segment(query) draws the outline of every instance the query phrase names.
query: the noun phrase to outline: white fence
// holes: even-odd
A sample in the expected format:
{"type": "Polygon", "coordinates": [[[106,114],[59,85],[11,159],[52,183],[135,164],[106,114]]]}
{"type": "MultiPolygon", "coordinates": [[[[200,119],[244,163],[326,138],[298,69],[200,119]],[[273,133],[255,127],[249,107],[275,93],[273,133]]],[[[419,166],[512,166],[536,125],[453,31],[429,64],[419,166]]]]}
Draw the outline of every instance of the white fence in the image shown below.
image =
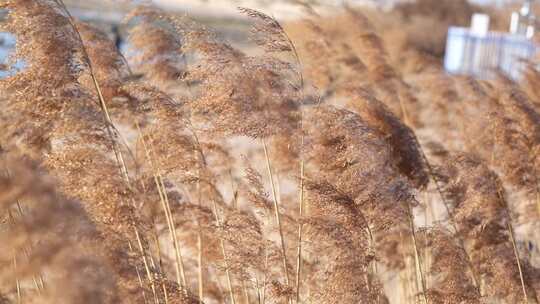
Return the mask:
{"type": "Polygon", "coordinates": [[[526,65],[525,61],[533,59],[539,51],[539,47],[530,40],[522,36],[505,33],[489,32],[485,35],[473,33],[469,28],[451,27],[448,32],[445,60],[445,69],[449,72],[455,74],[462,74],[469,75],[484,79],[492,77],[494,72],[500,71],[518,81],[526,65]]]}

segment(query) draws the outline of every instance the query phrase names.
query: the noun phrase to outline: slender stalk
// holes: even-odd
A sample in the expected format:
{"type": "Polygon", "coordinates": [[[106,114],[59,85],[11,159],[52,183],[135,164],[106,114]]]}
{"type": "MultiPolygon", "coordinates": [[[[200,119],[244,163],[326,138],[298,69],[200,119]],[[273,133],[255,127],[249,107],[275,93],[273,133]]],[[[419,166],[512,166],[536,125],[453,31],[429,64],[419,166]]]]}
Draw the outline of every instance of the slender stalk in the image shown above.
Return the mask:
{"type": "Polygon", "coordinates": [[[519,254],[515,240],[514,231],[511,223],[509,221],[507,224],[507,228],[508,228],[512,245],[519,273],[522,290],[525,303],[529,303],[528,298],[528,296],[525,284],[522,268],[521,261],[519,255],[519,254]]]}
{"type": "Polygon", "coordinates": [[[202,233],[199,232],[197,236],[197,245],[198,253],[197,257],[198,269],[198,288],[199,302],[201,303],[205,302],[203,300],[204,296],[203,287],[203,272],[202,265],[203,261],[202,242],[202,233]]]}
{"type": "MultiPolygon", "coordinates": [[[[520,282],[522,289],[524,299],[525,303],[529,303],[528,298],[522,267],[518,249],[515,240],[515,235],[512,223],[512,217],[510,212],[509,207],[504,197],[503,192],[502,194],[500,188],[497,193],[499,200],[503,206],[502,206],[506,213],[508,218],[507,227],[508,232],[510,236],[510,240],[513,248],[514,257],[515,257],[518,270],[520,277],[520,282]]],[[[495,164],[495,153],[493,148],[491,155],[491,165],[495,164]]],[[[538,194],[538,187],[537,189],[537,196],[538,194]]]]}
{"type": "MultiPolygon", "coordinates": [[[[159,268],[161,271],[162,267],[162,259],[161,246],[159,241],[158,232],[156,231],[154,231],[153,236],[154,236],[154,240],[157,251],[157,256],[159,268]]],[[[156,229],[157,231],[157,228],[156,229]]]]}
{"type": "Polygon", "coordinates": [[[170,238],[175,252],[175,266],[177,285],[187,287],[182,255],[181,256],[180,248],[177,236],[174,222],[169,204],[168,195],[164,186],[163,180],[152,155],[151,147],[148,146],[144,137],[141,132],[139,124],[137,122],[136,126],[138,130],[148,162],[149,162],[152,168],[154,181],[159,194],[161,206],[164,211],[170,238]]]}
{"type": "Polygon", "coordinates": [[[399,102],[401,111],[403,116],[403,119],[406,125],[413,126],[410,123],[410,121],[407,110],[406,109],[405,105],[403,101],[403,98],[399,97],[398,98],[399,102]]]}
{"type": "MultiPolygon", "coordinates": [[[[133,223],[134,233],[135,231],[135,236],[139,245],[139,249],[141,253],[141,255],[143,259],[143,263],[145,266],[146,273],[153,293],[156,304],[159,304],[159,299],[157,295],[155,284],[150,268],[148,265],[147,257],[146,256],[146,252],[142,244],[141,235],[140,237],[139,231],[135,223],[133,223]]],[[[126,177],[127,178],[126,183],[130,184],[129,177],[127,174],[126,177]]],[[[158,185],[158,189],[160,189],[159,187],[158,185]]]]}
{"type": "Polygon", "coordinates": [[[257,302],[258,304],[262,304],[262,296],[261,289],[259,285],[259,281],[257,277],[255,277],[255,285],[257,293],[257,302]]]}
{"type": "Polygon", "coordinates": [[[241,281],[243,292],[244,292],[244,296],[245,302],[246,304],[250,304],[250,300],[249,291],[246,285],[244,280],[241,281]]]}
{"type": "Polygon", "coordinates": [[[178,267],[180,268],[180,274],[182,282],[181,286],[187,289],[187,284],[182,254],[177,235],[175,222],[170,208],[170,204],[167,192],[165,191],[165,187],[163,179],[161,175],[158,175],[159,182],[161,187],[163,196],[164,198],[166,211],[168,214],[172,231],[173,239],[173,243],[178,267]]]}
{"type": "Polygon", "coordinates": [[[235,208],[236,210],[238,203],[238,191],[235,186],[234,183],[234,181],[231,168],[230,170],[229,168],[228,173],[230,181],[231,190],[233,195],[233,201],[232,199],[233,208],[235,208]]]}
{"type": "MultiPolygon", "coordinates": [[[[168,303],[168,296],[165,283],[163,279],[163,274],[161,266],[156,263],[154,258],[152,254],[150,252],[149,256],[151,268],[156,270],[159,275],[159,280],[161,283],[162,288],[164,293],[164,299],[166,304],[168,303]]],[[[160,255],[159,250],[159,244],[157,244],[158,250],[158,258],[160,255]]],[[[157,235],[156,237],[153,233],[152,236],[156,241],[157,239],[157,235]]]]}
{"type": "MultiPolygon", "coordinates": [[[[135,266],[135,269],[138,281],[142,293],[144,304],[148,303],[148,300],[146,294],[142,277],[138,268],[138,266],[135,266]]],[[[134,252],[133,248],[130,241],[128,241],[128,247],[130,251],[130,252],[134,252]]]]}
{"type": "MultiPolygon", "coordinates": [[[[535,182],[534,180],[535,186],[534,184],[536,200],[537,211],[540,216],[540,180],[539,173],[536,165],[534,169],[534,176],[535,182]]],[[[533,156],[531,161],[532,165],[537,163],[537,156],[530,150],[529,154],[533,156]]]]}
{"type": "MultiPolygon", "coordinates": [[[[91,78],[98,97],[100,106],[106,122],[106,129],[111,141],[113,145],[113,151],[115,155],[117,163],[119,164],[121,173],[128,187],[131,188],[131,184],[126,164],[122,152],[121,152],[115,139],[115,134],[121,137],[119,132],[116,129],[109,114],[108,108],[94,70],[93,65],[83,40],[81,35],[76,25],[73,17],[62,0],[55,0],[55,1],[67,16],[69,23],[77,37],[81,46],[81,50],[83,54],[83,58],[88,67],[91,78]]],[[[159,303],[155,289],[154,281],[148,267],[147,270],[147,275],[150,282],[156,303],[159,303]]],[[[146,258],[146,254],[143,248],[139,248],[141,251],[141,255],[146,268],[148,263],[146,258]]],[[[140,235],[137,227],[135,223],[132,222],[138,243],[140,240],[140,235]]]]}
{"type": "MultiPolygon", "coordinates": [[[[154,303],[159,304],[159,299],[157,295],[156,288],[152,272],[150,269],[146,255],[146,251],[142,245],[142,241],[137,227],[134,223],[133,225],[133,229],[135,232],[135,237],[139,246],[139,252],[141,255],[143,262],[144,268],[146,272],[146,276],[148,280],[149,283],[150,281],[150,287],[152,291],[152,295],[154,296],[154,303]]],[[[135,265],[135,270],[138,271],[138,267],[139,266],[135,265]]],[[[128,244],[130,244],[130,242],[128,239],[128,244]]]]}
{"type": "MultiPolygon", "coordinates": [[[[17,299],[17,303],[20,304],[22,303],[22,295],[20,282],[17,276],[16,278],[16,283],[17,299]]],[[[17,259],[15,254],[13,257],[13,266],[16,273],[17,271],[17,259]]]]}
{"type": "MultiPolygon", "coordinates": [[[[426,238],[425,237],[423,246],[424,250],[424,255],[423,259],[424,263],[424,273],[429,273],[429,265],[431,265],[431,257],[428,238],[426,238]]],[[[425,226],[431,226],[432,220],[433,220],[430,215],[432,215],[432,209],[431,202],[428,197],[428,196],[427,192],[424,197],[425,199],[426,211],[425,209],[424,214],[425,226]]],[[[429,289],[430,285],[430,278],[428,274],[426,277],[426,288],[429,289]]]]}
{"type": "Polygon", "coordinates": [[[134,227],[136,238],[139,248],[140,252],[144,253],[143,260],[143,264],[145,268],[146,273],[150,281],[150,282],[152,293],[154,297],[154,303],[159,304],[159,300],[157,296],[154,279],[153,279],[151,270],[150,270],[149,266],[145,252],[138,229],[134,227]]]}
{"type": "MultiPolygon", "coordinates": [[[[304,193],[305,163],[303,153],[305,139],[304,134],[304,112],[301,104],[300,111],[300,130],[301,134],[300,147],[300,171],[299,194],[299,213],[298,234],[296,276],[296,303],[298,304],[300,301],[301,271],[302,267],[302,241],[303,227],[304,199],[304,193]]],[[[298,54],[294,45],[286,33],[285,34],[291,45],[293,50],[299,66],[301,66],[300,60],[298,54]]],[[[301,89],[303,94],[303,75],[300,70],[301,89]]]]}
{"type": "Polygon", "coordinates": [[[268,273],[268,252],[266,246],[265,247],[265,265],[263,277],[262,296],[262,304],[265,304],[266,298],[266,289],[268,273]]]}
{"type": "MultiPolygon", "coordinates": [[[[278,226],[280,237],[283,264],[287,286],[290,286],[290,281],[287,263],[286,249],[282,226],[280,217],[278,197],[276,193],[276,188],[273,177],[272,168],[269,157],[266,141],[263,139],[264,154],[266,159],[268,175],[271,183],[274,205],[276,222],[278,226]]],[[[302,72],[302,64],[296,47],[292,40],[279,21],[273,18],[272,18],[279,27],[284,38],[285,38],[291,49],[293,57],[298,67],[296,73],[298,78],[299,86],[296,88],[300,90],[302,96],[301,100],[303,101],[304,76],[302,72]]],[[[301,243],[302,228],[300,223],[298,230],[298,242],[296,280],[296,301],[298,304],[299,298],[300,279],[301,267],[301,243]]],[[[301,180],[299,189],[300,195],[299,194],[300,200],[299,204],[300,206],[300,212],[302,212],[303,198],[303,180],[304,160],[301,158],[301,180]]],[[[303,115],[301,115],[301,131],[303,132],[303,115]]],[[[303,134],[302,135],[302,149],[303,147],[303,134]]],[[[292,303],[291,298],[287,302],[292,303]]],[[[303,113],[302,107],[300,112],[303,113]]]]}
{"type": "Polygon", "coordinates": [[[226,296],[222,284],[221,280],[217,279],[215,283],[219,293],[219,298],[223,303],[226,296]]]}
{"type": "MultiPolygon", "coordinates": [[[[43,275],[40,274],[40,276],[38,278],[39,283],[42,291],[43,290],[45,289],[44,278],[43,280],[43,275]]],[[[40,293],[39,289],[38,288],[38,293],[40,293]]]]}
{"type": "Polygon", "coordinates": [[[284,236],[279,208],[277,194],[273,176],[271,163],[269,157],[266,141],[263,138],[263,145],[265,157],[266,158],[267,170],[271,185],[273,200],[275,216],[276,224],[277,224],[280,237],[282,260],[286,281],[287,286],[290,286],[289,274],[288,271],[286,255],[286,250],[284,236]]]}
{"type": "Polygon", "coordinates": [[[417,272],[421,287],[422,291],[422,297],[425,304],[429,304],[426,293],[426,287],[424,274],[422,270],[423,268],[418,247],[418,243],[415,230],[414,219],[411,206],[407,204],[411,236],[413,241],[414,254],[417,267],[417,272]]]}
{"type": "MultiPolygon", "coordinates": [[[[405,265],[404,270],[399,270],[399,283],[401,288],[400,291],[401,296],[405,301],[406,304],[410,303],[410,295],[417,293],[413,289],[411,281],[413,281],[410,277],[414,277],[414,282],[416,287],[418,286],[418,275],[412,275],[411,272],[410,262],[411,258],[404,252],[400,252],[402,260],[403,260],[405,265]]],[[[405,246],[406,242],[406,238],[403,237],[403,232],[401,231],[399,232],[400,246],[405,246]]]]}
{"type": "Polygon", "coordinates": [[[169,303],[168,296],[168,292],[165,284],[162,284],[162,288],[164,295],[165,304],[168,304],[169,303]]]}
{"type": "MultiPolygon", "coordinates": [[[[67,8],[62,0],[55,0],[56,2],[65,13],[68,18],[70,25],[74,31],[81,45],[81,50],[83,54],[83,58],[88,67],[92,81],[94,87],[98,96],[99,103],[106,122],[106,130],[112,142],[115,155],[117,161],[120,165],[120,170],[124,179],[129,180],[129,177],[126,164],[124,160],[123,156],[118,147],[118,145],[115,139],[114,125],[111,118],[100,86],[98,81],[89,55],[81,35],[75,24],[75,20],[67,8]]],[[[120,134],[116,131],[116,135],[120,134]]]]}
{"type": "Polygon", "coordinates": [[[537,211],[540,216],[540,182],[538,177],[536,177],[536,185],[535,189],[536,195],[536,199],[537,211]]]}
{"type": "MultiPolygon", "coordinates": [[[[368,234],[369,238],[369,242],[370,248],[375,248],[375,242],[372,231],[370,227],[368,222],[364,219],[364,220],[366,224],[366,230],[368,234]]],[[[374,260],[370,263],[370,268],[374,275],[376,275],[378,274],[378,270],[377,263],[376,259],[372,259],[374,260]]]]}
{"type": "Polygon", "coordinates": [[[303,215],[304,195],[304,161],[302,160],[300,164],[300,176],[299,199],[299,214],[298,235],[297,253],[296,270],[296,303],[300,303],[300,288],[301,284],[300,277],[301,279],[302,259],[302,241],[303,225],[302,220],[303,215]]]}
{"type": "Polygon", "coordinates": [[[161,280],[162,292],[163,290],[165,304],[169,304],[168,297],[168,293],[165,282],[162,278],[164,276],[162,268],[161,251],[161,247],[159,243],[159,239],[157,234],[158,233],[154,231],[152,234],[157,251],[157,257],[158,263],[156,263],[154,258],[150,255],[151,262],[153,268],[158,270],[158,273],[160,273],[162,277],[160,278],[161,280]]]}
{"type": "MultiPolygon", "coordinates": [[[[199,219],[196,219],[198,231],[197,236],[197,246],[198,254],[197,258],[198,268],[198,289],[199,299],[200,303],[203,303],[204,294],[203,289],[203,248],[202,244],[203,240],[201,225],[199,219]]],[[[201,196],[200,181],[200,177],[198,173],[199,178],[197,180],[197,193],[198,197],[197,201],[200,208],[201,205],[201,196]]]]}
{"type": "MultiPolygon", "coordinates": [[[[232,283],[229,266],[228,259],[223,239],[221,237],[220,240],[220,245],[222,254],[224,258],[226,277],[227,277],[227,281],[229,292],[230,299],[232,304],[236,304],[233,288],[232,283]]],[[[214,214],[216,222],[218,227],[222,226],[218,211],[216,202],[213,199],[212,203],[213,203],[214,214]]]]}
{"type": "Polygon", "coordinates": [[[507,224],[507,228],[510,238],[511,243],[513,248],[513,252],[515,257],[519,273],[522,290],[525,303],[529,303],[526,285],[524,277],[519,252],[516,243],[515,238],[515,234],[514,229],[512,223],[512,218],[510,212],[503,195],[500,190],[497,193],[499,197],[500,202],[504,204],[503,208],[507,214],[508,219],[507,224]]]}

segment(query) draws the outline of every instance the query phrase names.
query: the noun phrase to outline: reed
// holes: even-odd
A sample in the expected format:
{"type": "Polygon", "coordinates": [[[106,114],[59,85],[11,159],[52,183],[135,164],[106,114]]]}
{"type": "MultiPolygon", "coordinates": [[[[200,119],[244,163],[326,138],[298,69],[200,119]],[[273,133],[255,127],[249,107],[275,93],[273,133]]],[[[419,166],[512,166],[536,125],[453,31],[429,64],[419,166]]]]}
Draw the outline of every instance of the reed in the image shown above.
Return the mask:
{"type": "Polygon", "coordinates": [[[522,83],[501,76],[487,81],[445,74],[436,57],[441,54],[438,34],[424,43],[416,27],[430,23],[439,31],[445,24],[469,14],[472,7],[465,2],[429,1],[400,5],[388,12],[344,6],[328,15],[318,13],[318,7],[300,3],[307,13],[304,19],[284,23],[266,13],[241,7],[238,14],[248,17],[250,30],[241,31],[249,46],[226,43],[221,34],[187,16],[178,16],[150,6],[138,6],[126,16],[122,31],[126,30],[129,53],[122,54],[104,31],[75,18],[61,0],[6,0],[0,4],[7,14],[0,27],[18,39],[12,60],[25,62],[19,70],[1,66],[10,73],[0,79],[0,244],[0,303],[153,303],[158,304],[249,303],[374,303],[538,303],[540,291],[539,248],[540,96],[535,89],[540,77],[531,63],[522,83]],[[448,7],[463,13],[459,16],[446,15],[448,7]],[[440,20],[427,15],[434,11],[440,20]]]}

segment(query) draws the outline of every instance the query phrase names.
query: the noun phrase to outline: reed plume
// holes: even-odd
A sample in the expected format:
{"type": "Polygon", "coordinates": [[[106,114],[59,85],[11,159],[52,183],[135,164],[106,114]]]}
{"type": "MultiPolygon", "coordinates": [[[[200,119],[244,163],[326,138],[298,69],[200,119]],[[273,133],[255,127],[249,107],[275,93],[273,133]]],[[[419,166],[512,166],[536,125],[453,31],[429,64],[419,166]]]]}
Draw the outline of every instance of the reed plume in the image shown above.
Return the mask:
{"type": "Polygon", "coordinates": [[[349,102],[350,107],[372,128],[380,132],[385,139],[392,148],[395,160],[399,169],[403,175],[408,177],[417,188],[425,187],[429,181],[428,170],[425,157],[422,154],[421,148],[413,131],[408,127],[381,102],[367,92],[361,92],[353,93],[349,102]]]}
{"type": "Polygon", "coordinates": [[[377,254],[379,255],[382,263],[394,267],[403,267],[402,262],[396,249],[399,244],[385,236],[407,232],[408,228],[408,204],[415,205],[408,181],[400,173],[392,159],[392,152],[387,144],[381,137],[379,133],[367,126],[357,114],[344,110],[323,106],[313,109],[306,113],[306,121],[312,122],[307,127],[308,137],[306,154],[310,163],[317,168],[317,175],[326,179],[336,185],[337,189],[351,197],[363,212],[375,240],[377,254]]]}
{"type": "Polygon", "coordinates": [[[481,297],[471,278],[463,275],[469,272],[469,267],[467,254],[464,249],[456,240],[452,233],[444,228],[439,226],[434,226],[436,227],[423,229],[419,234],[420,244],[429,250],[431,257],[431,263],[428,267],[428,276],[430,276],[430,285],[427,292],[430,303],[482,303],[481,297]]]}
{"type": "Polygon", "coordinates": [[[18,74],[2,80],[2,85],[10,95],[6,105],[7,113],[20,113],[8,117],[19,119],[26,117],[33,118],[25,121],[1,121],[8,134],[6,147],[10,150],[16,147],[33,151],[32,155],[61,180],[59,187],[63,192],[81,201],[100,233],[107,236],[106,257],[118,275],[120,298],[126,301],[142,301],[145,291],[141,287],[140,270],[146,269],[147,284],[154,286],[152,275],[144,249],[144,241],[139,233],[144,225],[137,217],[134,202],[135,196],[124,178],[127,173],[119,161],[116,140],[104,113],[103,104],[97,103],[93,96],[78,80],[89,74],[89,59],[75,26],[64,12],[60,3],[52,1],[15,1],[7,3],[10,13],[8,27],[18,38],[17,55],[25,60],[27,67],[18,74]],[[12,129],[16,126],[39,134],[41,141],[28,140],[28,135],[12,129]],[[127,250],[142,241],[141,252],[127,250]],[[90,189],[97,184],[101,185],[98,192],[90,189]],[[114,148],[116,161],[111,160],[111,152],[114,148]],[[58,31],[47,31],[52,26],[58,31]],[[56,57],[48,56],[53,50],[56,57]],[[13,142],[18,142],[17,146],[12,146],[13,142]],[[33,105],[28,104],[32,99],[33,105]]]}
{"type": "Polygon", "coordinates": [[[147,78],[150,83],[159,87],[164,85],[168,82],[172,82],[178,84],[178,80],[184,76],[185,68],[185,58],[182,53],[182,36],[178,35],[170,25],[159,23],[159,17],[156,16],[161,12],[147,7],[139,7],[130,13],[125,19],[125,23],[130,26],[128,40],[129,45],[128,60],[135,71],[147,78]]]}
{"type": "Polygon", "coordinates": [[[375,275],[369,272],[370,264],[375,257],[374,248],[370,248],[371,244],[369,227],[367,221],[358,205],[346,194],[341,192],[328,182],[322,181],[313,181],[308,178],[306,182],[306,193],[309,212],[306,218],[306,236],[308,245],[306,250],[317,254],[312,255],[314,264],[320,265],[311,277],[313,284],[310,301],[320,303],[356,303],[360,302],[373,303],[383,303],[387,301],[382,291],[382,286],[375,275]],[[331,255],[323,254],[332,251],[331,255]]]}
{"type": "Polygon", "coordinates": [[[515,238],[512,220],[505,197],[501,182],[495,173],[491,171],[478,159],[466,154],[462,154],[449,159],[445,168],[446,189],[453,209],[454,219],[458,227],[458,233],[465,242],[466,249],[476,270],[480,275],[482,295],[490,300],[499,299],[515,303],[523,302],[536,297],[534,289],[526,279],[523,261],[515,244],[515,238]]]}
{"type": "Polygon", "coordinates": [[[54,181],[50,178],[35,164],[18,160],[10,156],[2,155],[0,181],[0,215],[8,220],[7,226],[0,234],[0,238],[6,249],[0,255],[0,263],[3,269],[0,279],[0,287],[3,293],[21,301],[30,301],[34,303],[114,303],[119,301],[117,291],[117,275],[110,272],[108,264],[102,254],[103,246],[103,238],[79,203],[67,199],[56,191],[54,181]],[[42,275],[37,282],[37,290],[30,287],[23,287],[13,296],[14,281],[24,282],[42,275]],[[17,261],[15,268],[12,261],[17,261]],[[46,289],[42,284],[46,283],[46,289]]]}
{"type": "Polygon", "coordinates": [[[462,130],[462,136],[468,146],[470,151],[479,155],[490,165],[502,172],[501,178],[508,184],[531,193],[535,193],[536,185],[536,168],[534,148],[537,135],[535,124],[537,113],[528,106],[522,95],[516,95],[504,89],[504,84],[500,84],[505,93],[496,95],[488,93],[492,88],[492,84],[471,79],[459,79],[458,85],[465,88],[465,97],[469,100],[485,100],[482,104],[476,107],[465,105],[460,108],[460,122],[467,131],[462,130]],[[520,101],[514,99],[521,96],[520,101]]]}

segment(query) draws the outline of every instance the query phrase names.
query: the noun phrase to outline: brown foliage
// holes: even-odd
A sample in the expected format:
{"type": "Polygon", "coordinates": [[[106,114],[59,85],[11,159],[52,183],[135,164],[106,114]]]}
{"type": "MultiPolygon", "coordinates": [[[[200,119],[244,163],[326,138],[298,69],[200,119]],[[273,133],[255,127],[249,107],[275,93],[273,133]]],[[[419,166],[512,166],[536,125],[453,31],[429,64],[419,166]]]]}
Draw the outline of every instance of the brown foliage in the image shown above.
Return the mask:
{"type": "Polygon", "coordinates": [[[331,18],[321,17],[311,7],[309,19],[284,26],[275,17],[247,8],[239,9],[252,23],[251,39],[260,50],[238,49],[223,41],[218,34],[187,17],[180,17],[149,7],[139,7],[126,17],[131,52],[125,59],[105,33],[72,18],[60,0],[8,0],[0,5],[9,12],[1,28],[18,38],[14,59],[25,61],[23,69],[0,79],[2,91],[0,121],[0,208],[0,303],[215,303],[347,303],[386,303],[419,299],[429,303],[476,303],[502,301],[513,303],[535,299],[540,284],[535,251],[538,241],[525,233],[537,227],[537,207],[540,131],[536,72],[530,67],[524,84],[501,77],[490,81],[446,75],[434,60],[422,58],[421,53],[440,54],[439,34],[429,33],[430,40],[409,35],[397,45],[403,52],[388,44],[387,24],[408,24],[404,32],[428,23],[436,33],[447,23],[466,20],[472,8],[465,2],[420,1],[397,6],[397,11],[386,13],[347,7],[331,18]],[[442,163],[430,183],[428,158],[442,163]],[[463,11],[457,16],[448,13],[450,9],[463,11]],[[442,198],[433,188],[445,191],[442,198]]]}

